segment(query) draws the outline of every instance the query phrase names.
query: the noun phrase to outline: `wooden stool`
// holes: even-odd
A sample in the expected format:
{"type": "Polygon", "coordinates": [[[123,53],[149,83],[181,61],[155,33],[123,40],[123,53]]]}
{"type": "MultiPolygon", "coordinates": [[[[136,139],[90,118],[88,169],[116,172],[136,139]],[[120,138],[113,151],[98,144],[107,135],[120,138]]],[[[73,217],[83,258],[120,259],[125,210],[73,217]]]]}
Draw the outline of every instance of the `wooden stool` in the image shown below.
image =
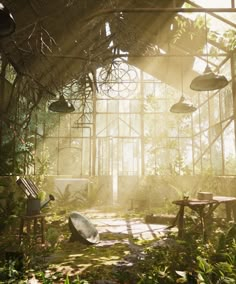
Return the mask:
{"type": "Polygon", "coordinates": [[[45,242],[45,215],[43,215],[39,214],[41,215],[25,216],[21,216],[20,222],[19,237],[20,244],[23,238],[24,232],[25,226],[26,228],[26,234],[27,232],[28,236],[32,236],[35,240],[40,239],[42,244],[46,243],[45,242]],[[38,227],[39,224],[39,229],[38,227]]]}

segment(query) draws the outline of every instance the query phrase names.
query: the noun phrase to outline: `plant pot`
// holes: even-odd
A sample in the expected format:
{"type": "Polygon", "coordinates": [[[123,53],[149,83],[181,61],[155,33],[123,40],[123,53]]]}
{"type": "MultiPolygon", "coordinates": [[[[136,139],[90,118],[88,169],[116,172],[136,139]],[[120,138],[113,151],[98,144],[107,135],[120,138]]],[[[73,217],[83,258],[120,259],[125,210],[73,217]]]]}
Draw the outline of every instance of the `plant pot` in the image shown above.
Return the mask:
{"type": "Polygon", "coordinates": [[[198,192],[198,199],[201,200],[212,200],[213,198],[213,193],[209,192],[198,192]]]}

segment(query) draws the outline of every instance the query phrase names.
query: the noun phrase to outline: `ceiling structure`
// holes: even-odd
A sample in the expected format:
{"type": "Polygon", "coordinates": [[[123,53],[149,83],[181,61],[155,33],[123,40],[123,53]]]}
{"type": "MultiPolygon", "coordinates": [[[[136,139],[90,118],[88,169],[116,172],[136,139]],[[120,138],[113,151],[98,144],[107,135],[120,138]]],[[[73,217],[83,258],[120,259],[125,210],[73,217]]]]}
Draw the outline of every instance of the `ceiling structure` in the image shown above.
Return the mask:
{"type": "MultiPolygon", "coordinates": [[[[206,40],[204,29],[195,26],[193,20],[189,20],[185,26],[182,34],[178,33],[180,27],[176,17],[177,11],[207,11],[191,2],[190,8],[181,8],[185,1],[181,0],[151,0],[147,1],[137,0],[128,1],[118,0],[85,0],[81,1],[71,0],[24,0],[18,1],[6,0],[2,2],[11,11],[16,23],[16,30],[12,35],[1,39],[0,50],[3,57],[5,56],[15,69],[17,73],[29,77],[49,93],[54,94],[57,89],[74,79],[80,79],[89,74],[93,74],[92,78],[95,82],[94,74],[97,69],[113,62],[115,58],[127,56],[129,62],[174,87],[180,88],[180,71],[182,67],[186,85],[184,88],[191,92],[188,86],[192,78],[198,74],[192,68],[195,59],[194,55],[201,54],[206,40]]],[[[224,45],[217,40],[214,44],[219,47],[221,52],[226,52],[224,45]]],[[[180,20],[184,15],[179,15],[180,20]]]]}
{"type": "MultiPolygon", "coordinates": [[[[170,152],[166,141],[178,140],[179,149],[187,149],[186,159],[189,163],[189,152],[196,162],[191,162],[194,170],[204,159],[209,147],[217,147],[216,139],[226,140],[223,131],[231,123],[233,115],[232,106],[233,77],[234,73],[232,66],[234,52],[236,45],[236,28],[234,0],[215,0],[210,9],[203,4],[209,4],[208,0],[150,0],[146,1],[138,0],[123,1],[119,0],[20,0],[6,0],[2,3],[11,11],[16,23],[16,30],[9,36],[0,38],[1,69],[0,80],[0,141],[2,138],[2,153],[8,153],[14,169],[16,162],[21,156],[14,155],[18,148],[20,152],[31,147],[30,130],[41,141],[42,137],[47,138],[45,127],[49,122],[46,117],[58,118],[60,122],[59,127],[72,121],[71,127],[64,127],[73,131],[78,130],[78,140],[92,139],[97,148],[88,150],[89,143],[83,143],[88,162],[83,168],[94,173],[96,165],[96,150],[104,160],[102,149],[106,147],[106,138],[108,141],[115,114],[117,123],[113,125],[115,134],[128,120],[131,128],[125,125],[124,129],[133,130],[134,123],[138,130],[130,139],[134,140],[133,153],[136,153],[135,147],[141,147],[142,174],[144,170],[144,157],[153,157],[153,153],[146,152],[145,148],[151,147],[143,137],[148,133],[156,133],[153,142],[158,136],[163,143],[164,154],[170,152]],[[222,72],[227,76],[229,92],[225,89],[224,95],[215,93],[200,94],[190,89],[191,80],[202,73],[207,62],[215,73],[222,72]],[[189,98],[198,109],[187,119],[192,119],[191,133],[186,133],[187,137],[174,137],[181,132],[179,122],[170,111],[171,106],[181,94],[189,98]],[[121,89],[117,88],[111,97],[109,91],[110,85],[125,85],[124,77],[113,77],[113,71],[118,72],[122,59],[128,68],[137,70],[139,74],[137,85],[140,91],[129,90],[133,100],[120,96],[121,89]],[[62,114],[55,114],[52,101],[58,104],[56,96],[61,98],[58,103],[73,102],[67,113],[74,112],[66,117],[62,108],[62,114]],[[163,120],[163,116],[168,117],[171,127],[167,132],[167,123],[163,131],[168,138],[163,138],[157,123],[163,120]],[[154,94],[158,104],[143,113],[149,101],[149,91],[154,94]],[[204,122],[210,129],[198,126],[204,122]],[[81,124],[87,131],[89,127],[89,133],[81,131],[81,124]],[[177,130],[172,132],[172,121],[177,130]],[[228,4],[217,6],[216,2],[228,4]],[[197,6],[202,1],[204,8],[197,6]],[[152,83],[144,86],[149,79],[152,83]],[[189,138],[193,142],[189,148],[189,138]],[[159,102],[163,108],[158,109],[159,102]],[[148,117],[153,123],[149,124],[148,117]],[[201,140],[202,146],[197,144],[201,140]]],[[[119,147],[130,147],[120,131],[119,147]]],[[[131,77],[126,80],[134,84],[135,79],[131,77]]],[[[74,138],[66,137],[69,144],[74,138]]],[[[62,137],[55,137],[58,144],[62,137]]],[[[155,162],[159,159],[156,151],[155,162]]],[[[223,162],[222,173],[225,173],[223,162]]],[[[9,169],[2,172],[13,172],[9,169]]],[[[211,163],[213,164],[214,154],[211,163]]]]}

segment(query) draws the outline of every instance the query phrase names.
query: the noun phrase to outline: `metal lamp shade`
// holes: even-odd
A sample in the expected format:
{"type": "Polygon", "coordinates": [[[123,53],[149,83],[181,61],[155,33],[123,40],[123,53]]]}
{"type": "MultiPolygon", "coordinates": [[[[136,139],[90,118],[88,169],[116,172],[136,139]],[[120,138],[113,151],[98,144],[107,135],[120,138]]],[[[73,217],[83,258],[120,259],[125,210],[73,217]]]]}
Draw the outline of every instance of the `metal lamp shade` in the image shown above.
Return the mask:
{"type": "Polygon", "coordinates": [[[193,106],[193,104],[188,101],[183,97],[185,96],[181,96],[181,97],[178,103],[175,104],[171,106],[170,111],[170,112],[175,113],[191,113],[195,111],[196,111],[197,108],[193,106]]]}
{"type": "Polygon", "coordinates": [[[94,244],[98,243],[100,239],[99,234],[95,226],[84,216],[75,211],[73,211],[69,216],[69,228],[72,234],[71,239],[73,241],[79,241],[86,244],[94,244]]]}
{"type": "Polygon", "coordinates": [[[1,3],[0,4],[0,37],[3,37],[8,36],[15,31],[16,25],[14,19],[12,15],[6,7],[1,3]]]}
{"type": "Polygon", "coordinates": [[[61,95],[59,99],[59,100],[54,102],[49,105],[49,110],[54,112],[67,113],[73,112],[75,109],[73,105],[66,101],[63,95],[61,95]]]}
{"type": "Polygon", "coordinates": [[[208,91],[220,89],[224,88],[228,83],[228,82],[225,76],[221,75],[214,74],[208,65],[207,65],[205,70],[203,74],[198,76],[191,81],[190,87],[192,90],[199,91],[208,91]]]}

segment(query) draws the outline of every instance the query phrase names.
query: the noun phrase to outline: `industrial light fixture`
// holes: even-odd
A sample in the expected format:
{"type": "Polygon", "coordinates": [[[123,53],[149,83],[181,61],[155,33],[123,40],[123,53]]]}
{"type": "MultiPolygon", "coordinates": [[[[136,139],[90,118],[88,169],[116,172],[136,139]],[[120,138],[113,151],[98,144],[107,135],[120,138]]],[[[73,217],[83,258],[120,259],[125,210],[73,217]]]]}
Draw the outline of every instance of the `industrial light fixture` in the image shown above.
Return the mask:
{"type": "Polygon", "coordinates": [[[15,31],[16,25],[14,19],[12,15],[6,7],[1,3],[0,4],[0,37],[3,37],[8,36],[15,31]]]}
{"type": "Polygon", "coordinates": [[[205,19],[206,39],[206,48],[207,60],[207,64],[205,70],[203,74],[198,76],[191,81],[190,87],[192,90],[199,91],[208,91],[221,89],[225,87],[228,83],[228,81],[225,76],[221,75],[218,75],[214,73],[213,72],[209,66],[208,61],[208,42],[207,31],[207,27],[206,12],[205,15],[205,19]]]}
{"type": "Polygon", "coordinates": [[[175,104],[171,106],[170,111],[170,112],[175,113],[191,113],[195,111],[196,111],[197,108],[194,106],[193,105],[190,101],[186,100],[186,98],[182,95],[179,101],[175,104]]]}
{"type": "Polygon", "coordinates": [[[190,87],[192,90],[199,91],[208,91],[220,89],[224,88],[228,83],[228,81],[225,76],[221,75],[218,75],[214,73],[213,72],[210,68],[208,64],[207,65],[203,74],[198,76],[191,81],[190,87]]]}
{"type": "Polygon", "coordinates": [[[59,100],[56,101],[51,103],[49,106],[49,110],[54,112],[67,113],[73,112],[75,109],[73,105],[74,104],[72,104],[65,100],[64,96],[62,95],[60,95],[59,100]]]}
{"type": "Polygon", "coordinates": [[[184,97],[183,92],[183,70],[182,61],[181,63],[181,82],[182,94],[180,100],[178,102],[171,106],[170,111],[170,112],[175,113],[191,113],[195,111],[196,111],[197,108],[189,101],[184,97]]]}

